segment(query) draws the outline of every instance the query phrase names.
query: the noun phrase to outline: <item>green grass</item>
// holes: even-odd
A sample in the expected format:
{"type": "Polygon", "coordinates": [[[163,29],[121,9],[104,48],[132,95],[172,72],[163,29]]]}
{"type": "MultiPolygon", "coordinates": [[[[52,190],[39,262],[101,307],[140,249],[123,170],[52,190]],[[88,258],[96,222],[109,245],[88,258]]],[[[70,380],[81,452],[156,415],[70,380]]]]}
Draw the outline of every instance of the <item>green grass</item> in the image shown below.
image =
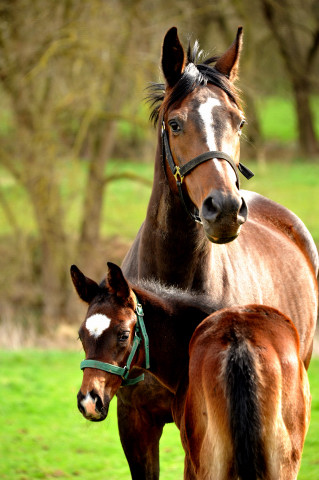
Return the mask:
{"type": "MultiPolygon", "coordinates": [[[[22,350],[18,352],[0,351],[0,363],[1,367],[0,386],[2,402],[1,412],[0,451],[1,464],[0,479],[12,480],[59,479],[98,480],[104,478],[110,480],[126,480],[130,478],[126,461],[119,441],[116,418],[116,399],[112,402],[108,418],[102,423],[89,423],[78,413],[76,405],[76,396],[82,377],[79,364],[83,357],[82,352],[74,352],[22,350]]],[[[319,473],[319,359],[313,359],[310,368],[309,373],[312,395],[312,419],[305,446],[299,480],[318,480],[319,473]]],[[[181,480],[183,468],[183,453],[177,428],[172,424],[165,427],[161,443],[161,479],[166,480],[181,480]]]]}
{"type": "MultiPolygon", "coordinates": [[[[243,160],[245,164],[255,172],[255,177],[248,182],[241,175],[242,187],[262,194],[286,206],[298,215],[304,221],[319,246],[319,164],[302,161],[288,162],[269,162],[263,167],[252,162],[243,160]]],[[[151,190],[150,186],[132,180],[119,180],[108,185],[105,192],[102,222],[102,236],[109,236],[117,235],[129,240],[134,238],[145,216],[151,190]]],[[[77,232],[80,224],[86,168],[86,164],[70,163],[65,165],[61,175],[61,196],[65,207],[66,229],[69,234],[77,232]]],[[[0,177],[0,187],[7,201],[10,205],[15,215],[20,229],[26,234],[34,234],[36,230],[33,213],[25,193],[6,172],[2,171],[0,177]]],[[[111,174],[116,169],[121,172],[133,172],[148,180],[152,180],[153,174],[153,164],[141,164],[117,161],[109,163],[108,170],[111,174]]],[[[13,233],[11,226],[3,215],[0,206],[0,230],[3,235],[9,235],[13,233]]]]}
{"type": "Polygon", "coordinates": [[[248,167],[254,171],[255,175],[251,180],[247,181],[241,175],[242,183],[242,187],[259,193],[283,205],[291,210],[301,218],[311,233],[317,245],[319,245],[319,163],[309,163],[301,161],[296,162],[273,162],[269,163],[264,166],[258,165],[251,162],[244,162],[248,167]]]}

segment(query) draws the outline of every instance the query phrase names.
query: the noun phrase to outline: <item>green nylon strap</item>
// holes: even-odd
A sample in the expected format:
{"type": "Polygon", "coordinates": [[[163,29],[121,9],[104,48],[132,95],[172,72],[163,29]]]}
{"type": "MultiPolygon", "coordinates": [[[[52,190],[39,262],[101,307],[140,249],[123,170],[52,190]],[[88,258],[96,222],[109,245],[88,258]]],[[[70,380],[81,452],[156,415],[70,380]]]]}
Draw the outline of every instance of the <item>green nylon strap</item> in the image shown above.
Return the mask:
{"type": "Polygon", "coordinates": [[[127,372],[127,368],[125,367],[121,367],[103,362],[89,359],[90,360],[83,360],[80,365],[80,367],[82,370],[86,368],[98,369],[101,370],[118,375],[124,378],[125,373],[127,372]]]}
{"type": "Polygon", "coordinates": [[[131,379],[127,378],[130,372],[130,367],[133,359],[142,339],[144,340],[145,356],[145,367],[147,370],[150,366],[149,353],[149,341],[143,318],[144,314],[142,306],[138,301],[136,296],[137,306],[135,311],[137,316],[137,320],[132,348],[125,367],[121,367],[104,362],[89,359],[81,361],[80,368],[83,370],[87,368],[97,369],[121,376],[123,380],[122,382],[122,386],[133,385],[143,380],[144,380],[144,374],[131,379]]]}
{"type": "Polygon", "coordinates": [[[143,318],[144,316],[142,305],[137,301],[137,305],[136,312],[138,318],[138,322],[142,333],[143,341],[144,339],[145,359],[145,368],[148,369],[150,368],[149,349],[149,339],[146,330],[143,318]]]}

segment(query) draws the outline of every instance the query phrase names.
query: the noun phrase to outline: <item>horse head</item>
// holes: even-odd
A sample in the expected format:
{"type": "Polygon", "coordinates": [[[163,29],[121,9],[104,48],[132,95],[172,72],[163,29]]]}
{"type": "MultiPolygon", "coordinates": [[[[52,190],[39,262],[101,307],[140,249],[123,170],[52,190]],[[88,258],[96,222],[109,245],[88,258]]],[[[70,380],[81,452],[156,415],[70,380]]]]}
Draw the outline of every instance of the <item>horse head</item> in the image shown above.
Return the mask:
{"type": "Polygon", "coordinates": [[[174,26],[167,33],[164,39],[162,54],[162,68],[165,79],[165,91],[161,105],[157,109],[157,115],[161,120],[163,155],[166,160],[166,171],[172,189],[178,190],[185,206],[191,213],[194,208],[197,214],[190,213],[203,227],[207,238],[214,243],[228,243],[237,237],[241,227],[247,219],[247,206],[239,188],[238,169],[248,177],[252,176],[251,172],[239,163],[240,137],[245,120],[233,82],[236,79],[242,42],[242,27],[238,29],[236,39],[229,49],[221,56],[208,59],[203,64],[197,64],[198,44],[196,43],[193,52],[190,47],[186,56],[177,34],[177,30],[174,26]],[[209,65],[215,61],[214,67],[209,65]]]}
{"type": "Polygon", "coordinates": [[[71,277],[76,290],[80,298],[88,304],[88,309],[86,317],[79,330],[79,336],[85,352],[86,360],[82,362],[83,376],[82,384],[78,394],[78,408],[85,418],[92,421],[101,421],[105,419],[108,413],[109,403],[121,385],[126,373],[126,367],[134,341],[135,327],[137,319],[136,311],[137,301],[135,295],[124,278],[121,269],[112,263],[108,263],[108,275],[100,285],[85,276],[74,264],[71,268],[71,277]]]}

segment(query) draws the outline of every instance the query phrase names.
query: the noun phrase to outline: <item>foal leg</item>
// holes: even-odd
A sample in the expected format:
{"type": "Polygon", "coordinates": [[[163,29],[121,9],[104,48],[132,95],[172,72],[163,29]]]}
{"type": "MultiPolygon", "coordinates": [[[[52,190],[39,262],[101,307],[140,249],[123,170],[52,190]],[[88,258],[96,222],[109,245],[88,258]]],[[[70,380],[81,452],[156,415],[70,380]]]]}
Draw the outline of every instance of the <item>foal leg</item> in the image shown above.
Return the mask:
{"type": "Polygon", "coordinates": [[[119,433],[124,452],[127,459],[133,480],[159,480],[159,443],[165,423],[172,422],[171,409],[171,403],[173,396],[170,392],[161,386],[149,375],[150,383],[145,374],[145,381],[139,385],[121,388],[118,393],[118,406],[117,404],[119,433]]]}

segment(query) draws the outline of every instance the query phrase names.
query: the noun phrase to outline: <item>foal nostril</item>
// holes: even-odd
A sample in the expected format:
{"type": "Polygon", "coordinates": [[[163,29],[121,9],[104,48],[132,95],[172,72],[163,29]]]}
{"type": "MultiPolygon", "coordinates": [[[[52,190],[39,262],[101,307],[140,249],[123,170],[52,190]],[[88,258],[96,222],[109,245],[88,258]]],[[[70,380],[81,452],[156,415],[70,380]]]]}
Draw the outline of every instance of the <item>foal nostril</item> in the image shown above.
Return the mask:
{"type": "Polygon", "coordinates": [[[84,417],[92,421],[100,421],[105,419],[108,413],[109,402],[110,400],[108,396],[105,396],[105,400],[104,405],[99,395],[92,390],[84,396],[80,390],[77,397],[78,401],[78,408],[84,417]]]}

